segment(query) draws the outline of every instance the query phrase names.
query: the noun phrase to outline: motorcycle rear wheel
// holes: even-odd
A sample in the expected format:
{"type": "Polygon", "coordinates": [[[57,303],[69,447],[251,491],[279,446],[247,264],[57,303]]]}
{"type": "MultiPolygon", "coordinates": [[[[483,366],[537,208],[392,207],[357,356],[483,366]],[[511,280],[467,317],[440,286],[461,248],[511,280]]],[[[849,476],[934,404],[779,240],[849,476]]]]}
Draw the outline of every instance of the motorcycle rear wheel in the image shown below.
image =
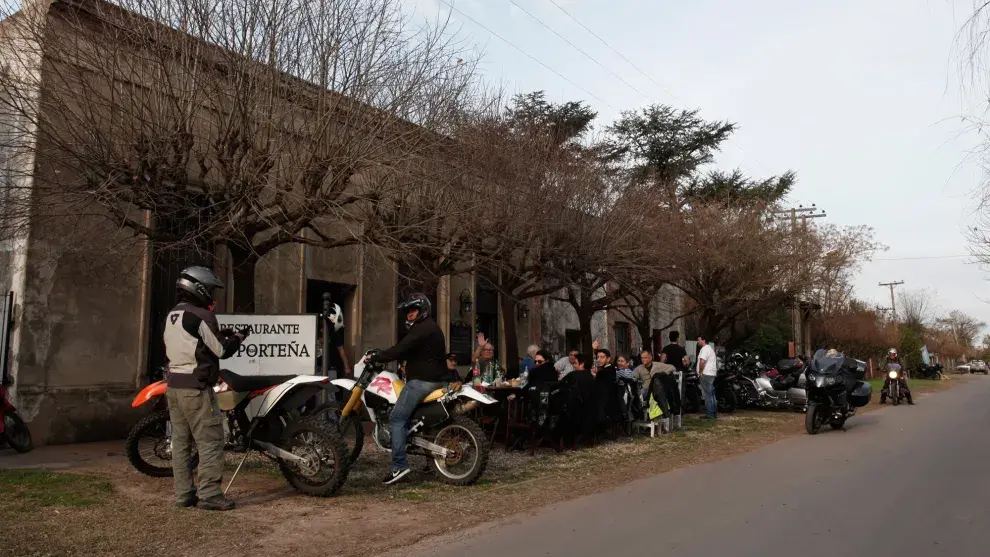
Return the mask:
{"type": "MultiPolygon", "coordinates": [[[[130,431],[125,442],[125,453],[129,461],[136,470],[148,476],[161,478],[173,476],[171,453],[171,440],[167,433],[167,428],[170,419],[168,410],[162,410],[147,416],[138,422],[130,431]],[[152,463],[142,454],[141,442],[152,442],[152,454],[162,463],[152,463]]],[[[198,467],[198,454],[194,453],[191,459],[190,468],[194,470],[198,467]]]]}
{"type": "Polygon", "coordinates": [[[432,463],[434,472],[440,481],[451,485],[464,486],[471,485],[477,481],[486,469],[489,458],[489,444],[485,433],[477,423],[463,416],[455,416],[452,421],[440,429],[434,437],[432,442],[454,452],[446,458],[433,458],[432,463]],[[466,448],[475,450],[475,455],[473,459],[469,459],[462,472],[455,472],[452,467],[462,463],[466,448]],[[457,437],[462,438],[459,442],[457,437]]]}
{"type": "Polygon", "coordinates": [[[33,449],[33,443],[29,429],[20,417],[14,412],[4,414],[4,433],[2,434],[9,446],[19,453],[27,453],[33,449]]]}
{"type": "Polygon", "coordinates": [[[295,464],[279,461],[281,473],[294,489],[306,495],[325,497],[332,495],[342,486],[348,475],[350,462],[347,447],[339,431],[320,417],[313,417],[293,421],[284,429],[280,448],[301,456],[309,457],[310,467],[305,469],[295,464]]]}

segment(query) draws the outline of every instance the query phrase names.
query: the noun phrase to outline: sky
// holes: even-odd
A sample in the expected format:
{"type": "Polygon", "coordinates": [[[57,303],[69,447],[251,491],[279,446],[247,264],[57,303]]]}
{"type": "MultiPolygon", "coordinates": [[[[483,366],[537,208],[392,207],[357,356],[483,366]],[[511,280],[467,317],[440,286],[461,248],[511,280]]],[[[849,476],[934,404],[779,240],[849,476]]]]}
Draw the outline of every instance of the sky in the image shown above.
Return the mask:
{"type": "MultiPolygon", "coordinates": [[[[737,122],[739,130],[719,156],[718,165],[765,177],[794,169],[799,180],[789,200],[793,205],[813,203],[827,212],[826,221],[841,225],[869,224],[889,250],[862,268],[855,283],[857,296],[889,307],[889,291],[878,282],[905,281],[901,289],[928,289],[943,314],[956,308],[990,323],[989,274],[968,258],[963,228],[974,220],[976,193],[985,175],[972,153],[978,142],[962,119],[979,108],[960,68],[959,32],[972,10],[972,0],[834,0],[827,2],[796,2],[792,0],[556,0],[524,0],[451,0],[453,24],[483,50],[481,67],[487,79],[503,83],[510,93],[544,90],[553,101],[583,100],[599,112],[599,122],[611,122],[620,112],[655,103],[699,109],[704,118],[737,122]]],[[[421,15],[450,14],[448,0],[404,0],[421,15]]]]}
{"type": "MultiPolygon", "coordinates": [[[[483,76],[515,93],[544,90],[553,101],[583,100],[599,112],[599,122],[606,125],[622,111],[659,103],[700,110],[704,118],[737,122],[739,129],[719,156],[718,167],[741,169],[758,177],[795,170],[799,180],[789,200],[793,205],[813,203],[827,212],[826,221],[841,225],[869,224],[889,250],[862,268],[855,284],[858,297],[889,306],[888,291],[877,283],[904,280],[902,289],[929,289],[943,314],[956,308],[990,323],[988,273],[968,259],[963,227],[974,222],[975,194],[985,176],[972,151],[978,142],[961,118],[977,109],[978,91],[966,91],[960,69],[958,32],[970,14],[973,0],[833,0],[826,2],[768,0],[400,0],[417,17],[450,16],[453,27],[481,51],[483,76]]],[[[0,0],[7,9],[18,0],[0,0]]]]}

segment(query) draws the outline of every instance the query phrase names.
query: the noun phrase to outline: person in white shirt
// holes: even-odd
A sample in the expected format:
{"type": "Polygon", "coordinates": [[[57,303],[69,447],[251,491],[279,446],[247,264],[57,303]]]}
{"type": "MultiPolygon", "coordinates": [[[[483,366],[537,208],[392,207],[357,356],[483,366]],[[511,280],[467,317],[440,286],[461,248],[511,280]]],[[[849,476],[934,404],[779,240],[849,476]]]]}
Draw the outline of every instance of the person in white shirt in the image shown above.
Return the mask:
{"type": "Polygon", "coordinates": [[[717,404],[714,389],[714,383],[717,372],[717,362],[715,353],[713,348],[709,345],[705,336],[699,335],[697,341],[700,348],[698,356],[697,372],[699,376],[701,390],[705,400],[706,412],[706,419],[717,419],[717,404]]]}
{"type": "Polygon", "coordinates": [[[578,352],[575,350],[570,350],[568,355],[559,359],[555,362],[554,367],[558,373],[558,380],[562,380],[565,376],[576,369],[578,352]]]}

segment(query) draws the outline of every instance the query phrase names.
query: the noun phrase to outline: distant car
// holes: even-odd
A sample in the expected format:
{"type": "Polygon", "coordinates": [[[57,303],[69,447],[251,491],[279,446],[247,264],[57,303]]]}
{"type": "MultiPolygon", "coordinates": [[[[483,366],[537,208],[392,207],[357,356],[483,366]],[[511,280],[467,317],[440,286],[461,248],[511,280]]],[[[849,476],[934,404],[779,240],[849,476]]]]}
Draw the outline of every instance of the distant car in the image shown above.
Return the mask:
{"type": "Polygon", "coordinates": [[[967,373],[971,373],[971,366],[968,364],[960,364],[955,367],[956,372],[967,373]]]}
{"type": "Polygon", "coordinates": [[[974,360],[970,362],[970,373],[981,373],[986,375],[990,374],[990,369],[986,363],[981,360],[974,360]]]}

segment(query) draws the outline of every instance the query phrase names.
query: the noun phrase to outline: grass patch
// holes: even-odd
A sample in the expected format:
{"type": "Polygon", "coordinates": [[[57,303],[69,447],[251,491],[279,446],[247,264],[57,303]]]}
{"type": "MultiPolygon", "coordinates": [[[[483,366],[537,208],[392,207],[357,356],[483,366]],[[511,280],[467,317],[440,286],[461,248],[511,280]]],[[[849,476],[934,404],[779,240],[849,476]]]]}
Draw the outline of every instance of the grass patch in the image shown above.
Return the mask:
{"type": "Polygon", "coordinates": [[[16,506],[28,509],[46,507],[84,507],[98,504],[107,500],[113,489],[109,482],[94,477],[68,473],[59,473],[42,470],[0,470],[0,500],[12,502],[16,506]]]}

